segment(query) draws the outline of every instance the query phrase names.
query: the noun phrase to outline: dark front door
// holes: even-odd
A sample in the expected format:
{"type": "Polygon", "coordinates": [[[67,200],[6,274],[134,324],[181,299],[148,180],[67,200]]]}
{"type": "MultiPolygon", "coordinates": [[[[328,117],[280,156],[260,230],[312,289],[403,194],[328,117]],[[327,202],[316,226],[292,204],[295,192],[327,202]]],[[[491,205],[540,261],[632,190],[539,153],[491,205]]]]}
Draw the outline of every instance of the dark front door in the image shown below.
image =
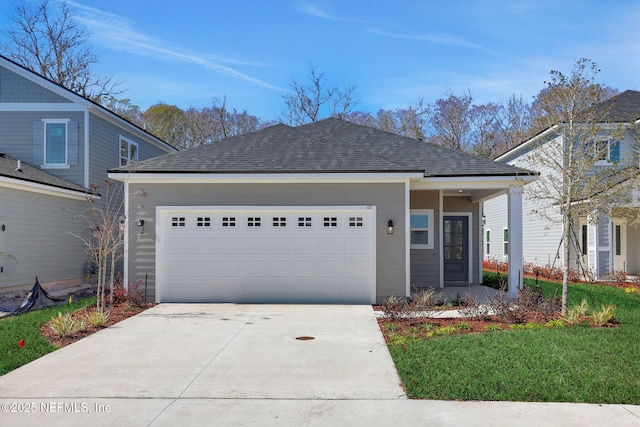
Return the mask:
{"type": "Polygon", "coordinates": [[[444,282],[468,282],[469,249],[468,246],[468,217],[464,216],[446,216],[444,219],[443,229],[444,271],[444,282]]]}

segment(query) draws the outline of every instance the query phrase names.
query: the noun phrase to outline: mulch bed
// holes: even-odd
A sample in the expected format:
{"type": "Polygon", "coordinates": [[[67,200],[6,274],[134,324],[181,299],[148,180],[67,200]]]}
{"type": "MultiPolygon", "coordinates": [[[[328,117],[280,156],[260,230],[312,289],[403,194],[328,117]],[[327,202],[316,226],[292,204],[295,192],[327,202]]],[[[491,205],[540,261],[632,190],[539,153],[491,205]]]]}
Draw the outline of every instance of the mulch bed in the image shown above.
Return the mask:
{"type": "MultiPolygon", "coordinates": [[[[146,304],[142,306],[131,306],[125,303],[121,303],[113,306],[110,310],[110,315],[105,325],[99,327],[95,327],[87,323],[85,329],[67,337],[60,337],[53,332],[46,324],[42,326],[40,330],[43,337],[49,341],[53,345],[58,348],[66,346],[126,319],[142,312],[156,304],[146,304]]],[[[71,314],[73,318],[85,318],[88,312],[96,311],[96,306],[82,309],[71,314]]]]}

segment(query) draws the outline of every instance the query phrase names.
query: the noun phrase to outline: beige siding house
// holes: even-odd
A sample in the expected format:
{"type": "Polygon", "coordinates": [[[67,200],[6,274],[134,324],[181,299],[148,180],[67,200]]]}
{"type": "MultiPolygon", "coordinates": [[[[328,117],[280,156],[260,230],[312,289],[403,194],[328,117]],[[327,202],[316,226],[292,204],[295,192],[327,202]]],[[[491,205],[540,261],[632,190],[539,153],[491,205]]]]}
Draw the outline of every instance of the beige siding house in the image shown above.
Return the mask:
{"type": "MultiPolygon", "coordinates": [[[[373,303],[391,295],[408,297],[412,286],[441,288],[452,285],[481,283],[482,235],[481,202],[502,192],[509,195],[510,216],[516,230],[521,206],[521,185],[536,179],[529,171],[337,119],[329,119],[294,128],[282,124],[205,146],[140,162],[134,166],[109,170],[109,177],[124,182],[127,201],[128,234],[125,239],[125,272],[127,283],[139,281],[146,284],[148,296],[158,302],[250,302],[373,303]]],[[[511,293],[518,293],[518,273],[510,284],[511,293]]],[[[513,238],[513,250],[518,250],[518,233],[513,238]]]]}

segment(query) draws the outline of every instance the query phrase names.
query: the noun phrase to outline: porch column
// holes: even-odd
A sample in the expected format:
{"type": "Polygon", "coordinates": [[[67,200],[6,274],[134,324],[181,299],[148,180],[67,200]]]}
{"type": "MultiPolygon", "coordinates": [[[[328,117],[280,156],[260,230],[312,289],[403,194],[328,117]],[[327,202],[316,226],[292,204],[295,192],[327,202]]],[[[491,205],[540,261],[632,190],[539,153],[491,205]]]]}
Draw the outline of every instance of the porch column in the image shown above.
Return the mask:
{"type": "Polygon", "coordinates": [[[523,255],[522,232],[522,220],[523,216],[522,199],[522,186],[510,187],[508,193],[508,287],[510,298],[516,298],[523,284],[523,255]]]}

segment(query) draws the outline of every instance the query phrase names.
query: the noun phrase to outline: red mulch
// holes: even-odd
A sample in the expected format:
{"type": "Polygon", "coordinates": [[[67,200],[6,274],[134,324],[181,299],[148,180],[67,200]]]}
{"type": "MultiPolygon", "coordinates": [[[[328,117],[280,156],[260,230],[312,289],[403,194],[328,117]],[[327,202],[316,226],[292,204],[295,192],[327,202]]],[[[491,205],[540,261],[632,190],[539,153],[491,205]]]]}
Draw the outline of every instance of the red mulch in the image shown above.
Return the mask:
{"type": "MultiPolygon", "coordinates": [[[[110,311],[110,316],[104,326],[99,327],[95,327],[87,323],[85,329],[69,337],[60,337],[53,332],[46,324],[42,326],[40,330],[42,335],[46,339],[56,347],[59,348],[66,346],[95,333],[103,329],[113,325],[142,312],[156,304],[146,304],[143,306],[137,307],[122,303],[123,304],[114,305],[110,311]]],[[[84,318],[88,312],[92,312],[96,310],[95,306],[83,309],[76,312],[72,313],[72,317],[77,318],[84,318]]]]}

